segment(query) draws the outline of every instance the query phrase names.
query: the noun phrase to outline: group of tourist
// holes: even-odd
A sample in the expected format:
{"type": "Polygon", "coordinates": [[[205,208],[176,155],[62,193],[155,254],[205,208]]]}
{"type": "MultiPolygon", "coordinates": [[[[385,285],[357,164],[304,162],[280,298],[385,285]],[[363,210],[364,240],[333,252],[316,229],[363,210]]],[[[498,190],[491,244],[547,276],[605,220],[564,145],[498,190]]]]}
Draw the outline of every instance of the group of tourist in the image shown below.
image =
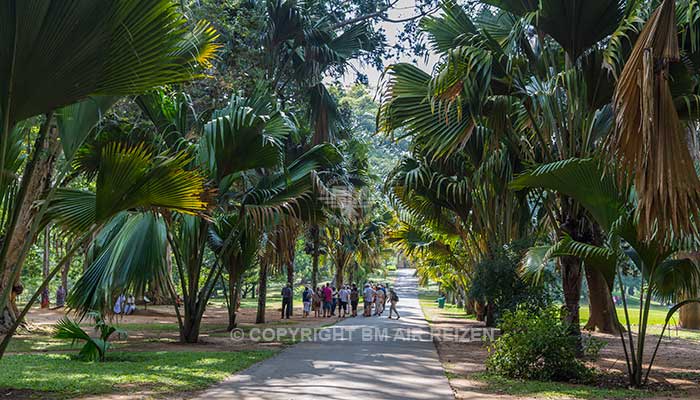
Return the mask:
{"type": "MultiPolygon", "coordinates": [[[[366,283],[361,292],[355,283],[337,288],[329,283],[313,289],[306,285],[302,295],[303,311],[303,317],[310,317],[312,310],[316,318],[321,317],[328,318],[335,316],[341,318],[357,316],[360,297],[362,297],[364,303],[363,316],[381,316],[386,308],[386,304],[390,303],[389,320],[395,314],[397,319],[401,318],[396,308],[399,298],[395,291],[387,285],[366,283]]],[[[282,290],[282,318],[289,318],[291,314],[291,307],[293,295],[292,284],[288,283],[282,290]]]]}
{"type": "Polygon", "coordinates": [[[122,293],[117,299],[114,305],[113,310],[114,314],[119,314],[128,315],[133,314],[136,309],[135,298],[133,294],[126,296],[122,293]]]}

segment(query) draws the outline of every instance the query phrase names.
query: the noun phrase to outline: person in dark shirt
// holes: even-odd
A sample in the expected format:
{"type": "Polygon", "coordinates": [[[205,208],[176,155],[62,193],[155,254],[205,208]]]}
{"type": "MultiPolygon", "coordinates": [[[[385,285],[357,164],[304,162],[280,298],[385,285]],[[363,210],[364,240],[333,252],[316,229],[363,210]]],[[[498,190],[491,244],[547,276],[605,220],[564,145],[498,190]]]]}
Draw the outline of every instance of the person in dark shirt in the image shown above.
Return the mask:
{"type": "Polygon", "coordinates": [[[289,319],[291,315],[291,308],[293,292],[291,287],[291,283],[287,283],[287,285],[283,288],[281,293],[282,297],[282,313],[281,318],[285,318],[289,319]]]}
{"type": "Polygon", "coordinates": [[[303,311],[303,316],[304,318],[308,316],[309,316],[311,310],[311,306],[313,294],[313,291],[307,286],[306,285],[304,292],[302,293],[303,311]]]}
{"type": "Polygon", "coordinates": [[[352,286],[350,293],[351,314],[352,318],[357,316],[357,311],[359,299],[359,292],[356,284],[353,283],[352,286]]]}

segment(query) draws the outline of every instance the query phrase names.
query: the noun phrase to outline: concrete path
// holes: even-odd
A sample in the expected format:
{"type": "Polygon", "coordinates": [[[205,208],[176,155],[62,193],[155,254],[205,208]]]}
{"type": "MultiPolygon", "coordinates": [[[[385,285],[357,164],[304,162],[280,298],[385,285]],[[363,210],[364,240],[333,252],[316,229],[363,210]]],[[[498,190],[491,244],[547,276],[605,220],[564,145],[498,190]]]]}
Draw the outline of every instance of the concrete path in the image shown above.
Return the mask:
{"type": "Polygon", "coordinates": [[[348,318],[318,333],[315,340],[307,340],[290,347],[276,356],[228,378],[223,382],[201,394],[200,399],[272,399],[276,400],[307,399],[371,399],[392,400],[429,399],[433,400],[454,399],[453,393],[445,376],[434,345],[428,336],[428,325],[424,318],[418,302],[416,280],[413,276],[414,270],[400,270],[396,285],[400,299],[398,308],[402,318],[389,320],[386,316],[348,318]]]}

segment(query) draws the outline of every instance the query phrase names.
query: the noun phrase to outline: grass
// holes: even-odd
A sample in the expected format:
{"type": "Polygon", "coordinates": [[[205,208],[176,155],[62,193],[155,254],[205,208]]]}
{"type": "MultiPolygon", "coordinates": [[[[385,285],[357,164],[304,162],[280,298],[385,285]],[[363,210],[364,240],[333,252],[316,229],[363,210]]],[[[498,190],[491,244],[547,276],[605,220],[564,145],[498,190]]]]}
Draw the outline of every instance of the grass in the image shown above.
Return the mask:
{"type": "Polygon", "coordinates": [[[132,392],[136,389],[161,393],[188,391],[202,389],[219,382],[231,374],[246,368],[251,365],[272,356],[275,351],[260,351],[220,352],[110,352],[106,362],[86,362],[75,360],[70,354],[18,354],[5,356],[0,363],[0,389],[25,389],[50,393],[55,396],[68,397],[107,393],[132,392]]]}
{"type": "MultiPolygon", "coordinates": [[[[651,306],[649,314],[649,325],[663,325],[668,311],[668,309],[662,306],[651,306]]],[[[631,321],[630,321],[633,325],[637,325],[639,320],[639,308],[633,306],[628,308],[631,321]]],[[[588,305],[582,304],[580,308],[580,319],[584,322],[588,320],[590,313],[588,305]]],[[[616,307],[619,320],[624,323],[625,319],[625,314],[622,306],[616,307]]],[[[672,319],[671,324],[675,323],[672,319]]],[[[676,314],[676,322],[678,322],[676,314]]]]}
{"type": "Polygon", "coordinates": [[[469,319],[475,319],[475,316],[467,314],[463,308],[447,303],[443,309],[438,308],[438,305],[436,301],[437,297],[437,292],[431,291],[419,291],[418,299],[424,315],[427,321],[431,323],[438,315],[446,318],[469,319]]]}
{"type": "MultiPolygon", "coordinates": [[[[9,343],[7,351],[10,352],[35,352],[58,351],[77,349],[81,348],[79,344],[71,345],[70,341],[52,338],[51,336],[31,336],[27,337],[14,337],[9,343]]],[[[119,344],[112,344],[116,347],[119,344]]]]}
{"type": "Polygon", "coordinates": [[[486,384],[485,391],[501,394],[505,394],[515,396],[535,396],[539,398],[547,398],[551,399],[562,398],[591,399],[621,399],[640,398],[656,396],[661,393],[636,389],[612,388],[603,388],[595,386],[555,382],[519,380],[510,379],[487,373],[478,373],[469,376],[469,377],[486,384]]]}
{"type": "MultiPolygon", "coordinates": [[[[667,308],[659,305],[652,305],[649,314],[649,324],[647,328],[647,333],[651,335],[660,335],[668,310],[667,308]]],[[[678,316],[671,320],[664,337],[678,338],[690,340],[700,341],[700,331],[677,328],[678,316]]],[[[639,319],[639,311],[638,307],[629,307],[629,313],[633,332],[636,332],[639,319]]],[[[580,319],[583,326],[588,321],[590,313],[588,305],[581,305],[580,310],[580,319]]],[[[618,319],[626,326],[624,310],[622,306],[617,306],[618,319]]]]}

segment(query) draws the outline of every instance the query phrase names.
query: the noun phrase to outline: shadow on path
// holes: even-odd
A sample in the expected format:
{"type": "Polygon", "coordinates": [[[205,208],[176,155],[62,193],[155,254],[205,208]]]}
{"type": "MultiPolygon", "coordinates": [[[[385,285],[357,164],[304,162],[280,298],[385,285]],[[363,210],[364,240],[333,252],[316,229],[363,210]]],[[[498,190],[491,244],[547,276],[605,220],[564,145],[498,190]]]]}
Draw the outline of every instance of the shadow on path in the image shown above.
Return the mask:
{"type": "Polygon", "coordinates": [[[429,328],[424,318],[417,299],[417,284],[413,270],[399,269],[395,288],[400,298],[398,308],[402,318],[390,320],[385,316],[348,318],[320,332],[310,340],[299,343],[283,351],[278,355],[229,378],[201,394],[199,399],[272,399],[276,400],[321,398],[328,399],[354,399],[371,397],[384,400],[401,399],[454,399],[454,395],[446,378],[433,343],[428,334],[429,328]]]}

